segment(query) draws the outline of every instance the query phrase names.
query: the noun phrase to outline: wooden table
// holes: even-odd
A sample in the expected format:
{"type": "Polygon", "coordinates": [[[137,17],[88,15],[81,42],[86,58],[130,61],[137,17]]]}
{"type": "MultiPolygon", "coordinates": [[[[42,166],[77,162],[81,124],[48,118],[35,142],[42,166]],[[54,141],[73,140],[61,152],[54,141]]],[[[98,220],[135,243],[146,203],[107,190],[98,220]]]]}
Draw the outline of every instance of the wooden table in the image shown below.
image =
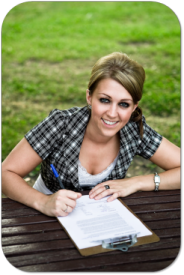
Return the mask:
{"type": "Polygon", "coordinates": [[[34,272],[59,271],[89,271],[93,272],[98,271],[154,271],[161,270],[171,264],[176,258],[180,248],[180,190],[173,191],[143,192],[133,194],[123,199],[126,204],[160,237],[160,242],[136,247],[130,248],[128,252],[114,251],[86,257],[81,256],[58,222],[56,218],[48,217],[30,208],[6,198],[2,200],[2,242],[4,254],[9,262],[14,266],[21,270],[34,272]]]}

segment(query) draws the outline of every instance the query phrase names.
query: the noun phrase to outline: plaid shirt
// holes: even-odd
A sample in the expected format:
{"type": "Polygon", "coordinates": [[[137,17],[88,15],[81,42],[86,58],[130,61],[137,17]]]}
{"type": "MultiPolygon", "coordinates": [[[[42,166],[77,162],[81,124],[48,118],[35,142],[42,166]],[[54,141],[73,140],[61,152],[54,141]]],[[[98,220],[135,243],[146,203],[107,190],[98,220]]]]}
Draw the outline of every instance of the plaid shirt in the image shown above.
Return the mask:
{"type": "MultiPolygon", "coordinates": [[[[77,107],[74,107],[70,109],[61,111],[55,108],[49,115],[49,116],[27,133],[25,137],[32,147],[43,160],[41,167],[41,176],[47,188],[54,192],[58,191],[60,187],[50,167],[50,163],[54,165],[66,189],[77,191],[81,191],[82,189],[79,184],[78,179],[78,162],[80,150],[86,128],[90,115],[88,108],[86,107],[81,108],[77,107]]],[[[120,179],[124,178],[134,156],[139,155],[147,159],[148,159],[155,153],[161,142],[162,136],[155,132],[151,127],[146,124],[144,116],[143,117],[143,122],[144,132],[142,140],[139,134],[139,128],[137,123],[129,121],[120,131],[120,152],[114,169],[108,177],[103,180],[103,182],[110,180],[120,179]]]]}

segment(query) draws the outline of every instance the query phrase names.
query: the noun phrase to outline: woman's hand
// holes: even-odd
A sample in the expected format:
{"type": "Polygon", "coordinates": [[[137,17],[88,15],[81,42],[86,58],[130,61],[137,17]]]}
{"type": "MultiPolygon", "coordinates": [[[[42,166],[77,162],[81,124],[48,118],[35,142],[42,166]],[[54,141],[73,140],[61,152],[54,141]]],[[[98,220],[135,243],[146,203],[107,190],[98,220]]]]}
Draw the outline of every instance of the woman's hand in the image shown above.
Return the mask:
{"type": "Polygon", "coordinates": [[[109,181],[101,183],[96,186],[90,191],[89,196],[92,200],[93,199],[97,200],[107,196],[112,195],[106,200],[109,202],[119,197],[125,197],[140,190],[138,178],[134,177],[135,178],[130,178],[114,180],[109,181]],[[106,189],[105,186],[106,185],[107,185],[111,188],[110,189],[106,189]]]}
{"type": "Polygon", "coordinates": [[[41,212],[49,216],[56,216],[54,217],[62,216],[66,216],[70,213],[72,212],[76,205],[76,200],[82,196],[82,195],[83,194],[68,190],[59,190],[59,191],[53,194],[46,197],[46,200],[42,206],[41,212]]]}

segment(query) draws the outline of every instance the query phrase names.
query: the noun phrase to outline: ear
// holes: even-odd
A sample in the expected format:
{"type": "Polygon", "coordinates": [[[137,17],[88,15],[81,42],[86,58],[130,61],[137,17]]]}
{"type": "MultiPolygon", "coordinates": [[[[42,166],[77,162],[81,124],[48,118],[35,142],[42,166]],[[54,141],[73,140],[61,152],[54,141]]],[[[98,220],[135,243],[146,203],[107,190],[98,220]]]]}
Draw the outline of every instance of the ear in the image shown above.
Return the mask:
{"type": "Polygon", "coordinates": [[[90,92],[87,88],[86,93],[86,97],[87,103],[91,105],[91,97],[90,92]]]}
{"type": "Polygon", "coordinates": [[[135,105],[134,103],[134,107],[132,112],[134,112],[137,107],[139,103],[138,101],[135,105]]]}

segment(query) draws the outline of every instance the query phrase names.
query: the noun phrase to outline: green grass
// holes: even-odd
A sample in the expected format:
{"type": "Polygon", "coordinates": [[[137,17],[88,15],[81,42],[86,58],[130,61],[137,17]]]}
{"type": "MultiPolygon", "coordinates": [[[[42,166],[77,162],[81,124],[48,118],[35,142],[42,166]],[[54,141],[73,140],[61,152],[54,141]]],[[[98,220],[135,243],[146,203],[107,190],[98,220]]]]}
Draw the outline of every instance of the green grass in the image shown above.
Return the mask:
{"type": "Polygon", "coordinates": [[[6,16],[2,28],[2,159],[4,159],[26,132],[45,117],[54,108],[64,109],[74,105],[81,106],[85,105],[85,92],[90,74],[91,68],[98,58],[115,51],[124,52],[142,64],[146,71],[146,81],[144,87],[144,94],[140,104],[146,116],[155,118],[149,124],[156,127],[159,132],[176,144],[180,147],[180,26],[177,17],[168,7],[156,2],[25,2],[13,8],[6,16]],[[160,123],[159,118],[164,119],[160,123]]]}

